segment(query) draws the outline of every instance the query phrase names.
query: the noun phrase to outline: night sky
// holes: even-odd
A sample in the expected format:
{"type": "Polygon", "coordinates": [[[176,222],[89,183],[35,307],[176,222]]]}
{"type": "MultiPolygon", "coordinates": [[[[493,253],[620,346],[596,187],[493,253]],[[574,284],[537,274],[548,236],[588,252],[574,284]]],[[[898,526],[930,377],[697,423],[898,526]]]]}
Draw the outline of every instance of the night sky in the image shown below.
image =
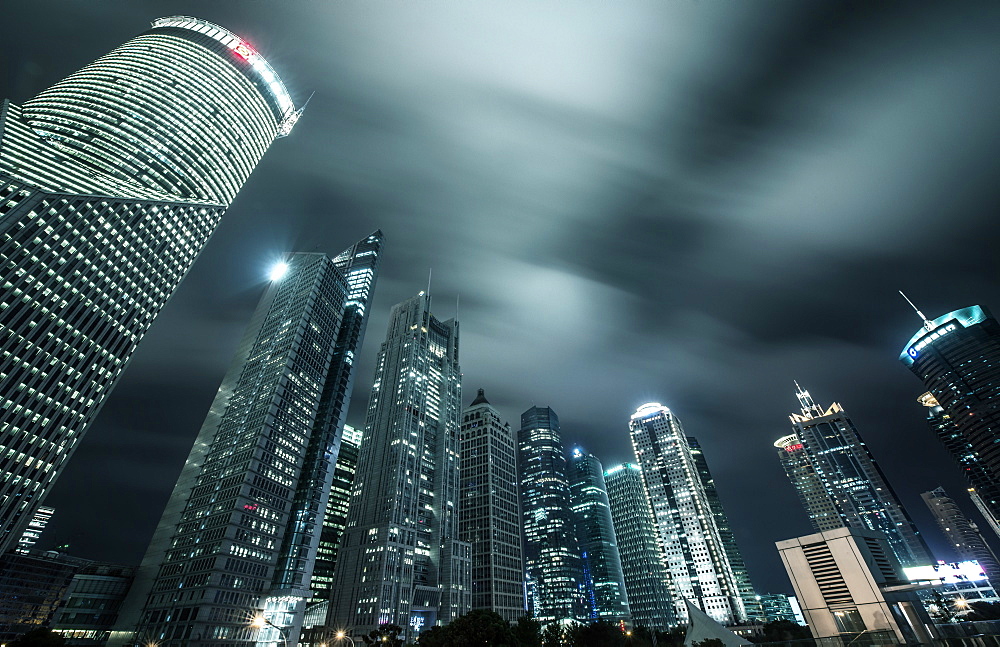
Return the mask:
{"type": "Polygon", "coordinates": [[[521,412],[534,404],[556,409],[567,445],[578,442],[609,466],[633,459],[626,423],[638,405],[653,400],[669,406],[702,444],[758,592],[792,592],[772,543],[812,531],[777,459],[772,442],[789,431],[796,379],[824,406],[839,400],[846,408],[939,558],[953,560],[918,495],[941,484],[971,512],[958,472],[924,424],[920,383],[896,358],[921,321],[896,292],[902,288],[930,318],[975,303],[1000,311],[998,244],[1000,102],[1000,5],[964,3],[651,2],[134,2],[5,2],[0,57],[0,96],[19,103],[142,31],[155,17],[185,13],[217,22],[250,40],[277,70],[299,104],[316,94],[290,137],[275,142],[241,192],[208,246],[149,334],[46,503],[58,509],[41,545],[68,544],[78,556],[137,564],[262,290],[268,265],[287,251],[339,251],[379,227],[387,239],[349,421],[361,426],[389,307],[425,288],[431,268],[435,314],[445,320],[459,311],[465,403],[481,388],[516,429],[521,412]]]}

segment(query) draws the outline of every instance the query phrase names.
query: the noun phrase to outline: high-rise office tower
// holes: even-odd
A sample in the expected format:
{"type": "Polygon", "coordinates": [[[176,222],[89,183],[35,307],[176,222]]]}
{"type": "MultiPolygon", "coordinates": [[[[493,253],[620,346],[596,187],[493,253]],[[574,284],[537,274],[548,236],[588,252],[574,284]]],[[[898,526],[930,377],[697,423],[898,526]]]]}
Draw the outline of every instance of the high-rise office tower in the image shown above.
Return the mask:
{"type": "Polygon", "coordinates": [[[950,414],[946,412],[931,392],[925,392],[916,399],[922,406],[926,407],[927,415],[926,421],[931,430],[942,443],[959,465],[969,484],[974,486],[966,489],[968,494],[994,534],[1000,537],[1000,521],[994,515],[979,492],[986,492],[988,497],[995,488],[985,464],[979,459],[979,455],[950,414]]]}
{"type": "Polygon", "coordinates": [[[353,378],[353,358],[362,339],[368,302],[374,283],[382,237],[377,231],[334,259],[318,253],[293,253],[272,274],[272,281],[258,305],[175,486],[122,611],[112,645],[151,640],[163,647],[241,645],[294,641],[300,628],[331,484],[353,378]],[[252,616],[264,617],[269,624],[259,631],[248,624],[252,616]]]}
{"type": "Polygon", "coordinates": [[[902,566],[907,567],[931,563],[930,551],[873,457],[847,413],[838,402],[825,409],[815,403],[810,394],[796,383],[800,412],[790,414],[794,434],[781,439],[778,454],[787,474],[798,492],[817,530],[824,531],[839,527],[873,530],[884,533],[894,554],[902,566]]]}
{"type": "Polygon", "coordinates": [[[524,562],[528,608],[535,619],[544,622],[582,619],[586,616],[583,604],[583,574],[570,499],[566,460],[558,417],[551,408],[533,406],[522,414],[518,440],[518,462],[523,530],[524,562]]]}
{"type": "Polygon", "coordinates": [[[18,106],[5,101],[0,109],[0,385],[0,552],[11,548],[87,431],[146,331],[194,262],[225,211],[274,138],[288,134],[298,115],[284,86],[268,63],[248,43],[221,27],[195,18],[175,17],[153,21],[152,28],[18,106]]]}
{"type": "Polygon", "coordinates": [[[625,586],[631,614],[635,624],[660,631],[668,631],[676,622],[674,611],[674,599],[657,528],[642,479],[641,469],[634,464],[626,463],[608,470],[604,473],[612,519],[622,563],[625,586]]]}
{"type": "Polygon", "coordinates": [[[328,626],[364,633],[385,622],[405,627],[409,641],[424,629],[449,622],[471,609],[470,545],[459,540],[459,437],[461,402],[461,374],[459,366],[459,324],[454,320],[440,321],[430,313],[431,297],[423,293],[392,307],[386,336],[379,353],[347,523],[339,549],[328,626]]]}
{"type": "Polygon", "coordinates": [[[929,320],[917,310],[924,324],[903,348],[899,360],[921,380],[941,409],[936,417],[950,422],[943,433],[938,434],[961,467],[994,524],[1000,521],[1000,324],[985,307],[971,306],[929,320]]]}
{"type": "Polygon", "coordinates": [[[688,436],[687,440],[719,532],[727,556],[735,578],[737,589],[742,600],[747,620],[754,622],[763,622],[765,618],[760,599],[753,588],[745,562],[740,552],[729,521],[722,504],[714,479],[711,474],[708,463],[700,444],[695,437],[688,436]]]}
{"type": "Polygon", "coordinates": [[[328,602],[331,596],[338,549],[341,537],[346,524],[351,489],[356,471],[363,432],[345,424],[335,466],[333,481],[331,487],[312,576],[311,588],[313,592],[312,602],[328,602]]]}
{"type": "Polygon", "coordinates": [[[963,513],[954,500],[950,498],[941,486],[931,491],[922,493],[922,497],[960,561],[973,560],[977,561],[991,582],[1000,582],[1000,565],[995,554],[988,546],[974,523],[963,513]]]}
{"type": "Polygon", "coordinates": [[[35,511],[17,544],[16,549],[18,553],[26,553],[33,548],[39,539],[42,533],[55,512],[54,508],[47,506],[40,506],[35,511]]]}
{"type": "Polygon", "coordinates": [[[472,609],[487,609],[495,612],[509,622],[514,622],[526,613],[516,461],[516,443],[510,425],[502,421],[500,414],[487,400],[483,389],[479,389],[476,399],[462,412],[461,433],[461,493],[459,519],[461,540],[470,544],[472,549],[472,609]]]}
{"type": "Polygon", "coordinates": [[[613,622],[632,622],[623,574],[621,559],[611,514],[603,467],[597,457],[577,447],[570,452],[568,465],[571,508],[574,514],[584,576],[585,604],[588,618],[592,620],[605,620],[613,622]]]}
{"type": "Polygon", "coordinates": [[[745,619],[746,615],[734,573],[694,456],[679,420],[668,408],[656,403],[649,403],[640,407],[630,418],[631,440],[657,524],[667,566],[675,591],[675,616],[686,621],[685,598],[720,623],[736,622],[745,619]]]}

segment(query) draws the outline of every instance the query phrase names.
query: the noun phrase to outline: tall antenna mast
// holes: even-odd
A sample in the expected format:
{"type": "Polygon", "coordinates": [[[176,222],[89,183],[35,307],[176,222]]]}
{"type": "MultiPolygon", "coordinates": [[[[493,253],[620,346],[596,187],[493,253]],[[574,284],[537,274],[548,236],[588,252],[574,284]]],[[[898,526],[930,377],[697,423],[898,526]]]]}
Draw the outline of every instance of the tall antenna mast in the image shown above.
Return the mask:
{"type": "Polygon", "coordinates": [[[426,293],[428,297],[430,296],[431,284],[432,272],[432,268],[428,268],[428,279],[426,293]]]}
{"type": "Polygon", "coordinates": [[[917,314],[923,321],[924,328],[929,331],[935,328],[933,321],[929,320],[901,290],[899,290],[899,293],[915,311],[917,314]]]}

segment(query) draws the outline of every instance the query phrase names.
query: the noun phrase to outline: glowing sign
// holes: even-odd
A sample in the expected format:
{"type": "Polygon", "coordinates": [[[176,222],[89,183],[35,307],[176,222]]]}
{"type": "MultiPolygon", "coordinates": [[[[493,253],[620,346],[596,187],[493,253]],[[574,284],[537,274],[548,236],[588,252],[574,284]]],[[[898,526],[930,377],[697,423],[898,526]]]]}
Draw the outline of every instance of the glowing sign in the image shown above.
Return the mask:
{"type": "Polygon", "coordinates": [[[235,53],[245,60],[249,59],[253,54],[253,52],[246,43],[240,42],[232,49],[235,53]]]}
{"type": "Polygon", "coordinates": [[[982,568],[977,561],[972,560],[955,563],[930,565],[904,568],[904,573],[907,579],[912,582],[919,581],[941,581],[951,583],[966,581],[976,581],[985,580],[986,576],[982,568]]]}
{"type": "Polygon", "coordinates": [[[801,443],[797,443],[799,444],[794,444],[784,447],[785,451],[792,452],[803,449],[804,445],[801,443]]]}
{"type": "Polygon", "coordinates": [[[945,326],[939,327],[909,348],[907,352],[912,357],[917,357],[920,351],[928,345],[943,336],[957,329],[957,326],[954,322],[945,326]]]}

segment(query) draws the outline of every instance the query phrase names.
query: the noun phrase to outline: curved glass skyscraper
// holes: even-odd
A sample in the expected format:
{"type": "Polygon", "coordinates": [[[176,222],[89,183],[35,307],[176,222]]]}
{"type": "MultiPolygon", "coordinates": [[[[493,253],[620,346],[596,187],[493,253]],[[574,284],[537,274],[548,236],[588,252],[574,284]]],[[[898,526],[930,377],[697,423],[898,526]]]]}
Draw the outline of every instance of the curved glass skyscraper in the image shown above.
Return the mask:
{"type": "Polygon", "coordinates": [[[969,492],[984,511],[993,527],[1000,521],[1000,324],[985,307],[970,306],[943,315],[932,320],[924,319],[924,326],[910,339],[899,356],[900,361],[922,381],[932,396],[925,404],[931,408],[930,422],[947,448],[962,468],[975,492],[969,492]]]}
{"type": "Polygon", "coordinates": [[[195,18],[175,17],[156,20],[151,29],[18,106],[5,101],[0,112],[0,431],[0,552],[10,547],[46,494],[109,394],[140,340],[193,263],[239,189],[274,138],[288,133],[298,116],[286,89],[263,58],[246,42],[221,27],[195,18]]]}

